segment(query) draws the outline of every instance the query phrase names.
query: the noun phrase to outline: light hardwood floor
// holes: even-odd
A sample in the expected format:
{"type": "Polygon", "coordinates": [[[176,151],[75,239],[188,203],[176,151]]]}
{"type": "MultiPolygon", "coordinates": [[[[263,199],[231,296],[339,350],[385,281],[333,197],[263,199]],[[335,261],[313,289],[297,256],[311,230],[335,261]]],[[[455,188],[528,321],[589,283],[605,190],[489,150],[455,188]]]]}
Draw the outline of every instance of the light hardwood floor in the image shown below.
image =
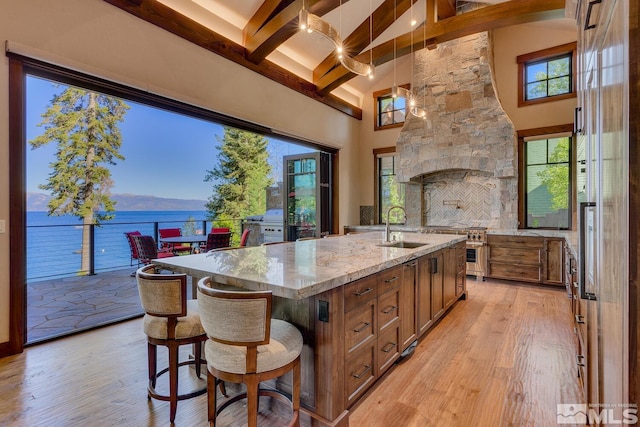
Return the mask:
{"type": "MultiPolygon", "coordinates": [[[[575,370],[573,330],[567,298],[563,290],[492,281],[480,282],[468,280],[469,298],[456,304],[448,315],[420,342],[413,356],[396,366],[351,413],[350,426],[481,426],[518,425],[545,426],[556,425],[556,404],[582,402],[582,396],[575,370]]],[[[99,330],[27,348],[23,354],[0,359],[0,426],[78,426],[95,425],[153,426],[168,425],[168,403],[146,399],[146,345],[141,320],[137,319],[99,330]]],[[[175,426],[206,425],[206,395],[179,403],[175,426]]],[[[239,404],[219,420],[221,425],[242,425],[244,408],[239,404]]],[[[261,425],[280,426],[284,420],[265,410],[260,418],[261,425]]]]}

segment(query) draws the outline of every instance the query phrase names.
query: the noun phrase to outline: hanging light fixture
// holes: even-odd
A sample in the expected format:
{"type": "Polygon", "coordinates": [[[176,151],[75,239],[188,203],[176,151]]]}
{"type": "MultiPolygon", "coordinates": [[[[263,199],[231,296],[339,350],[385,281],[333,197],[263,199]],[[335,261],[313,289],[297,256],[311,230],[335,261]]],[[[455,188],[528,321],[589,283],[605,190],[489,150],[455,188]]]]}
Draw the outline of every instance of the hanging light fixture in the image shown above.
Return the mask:
{"type": "Polygon", "coordinates": [[[305,30],[309,33],[316,32],[323,36],[333,43],[335,47],[336,56],[340,62],[347,70],[356,74],[372,77],[374,72],[373,64],[367,64],[359,61],[344,52],[343,43],[339,33],[327,22],[318,16],[308,12],[305,8],[303,2],[303,6],[299,13],[299,26],[301,30],[305,30]]]}

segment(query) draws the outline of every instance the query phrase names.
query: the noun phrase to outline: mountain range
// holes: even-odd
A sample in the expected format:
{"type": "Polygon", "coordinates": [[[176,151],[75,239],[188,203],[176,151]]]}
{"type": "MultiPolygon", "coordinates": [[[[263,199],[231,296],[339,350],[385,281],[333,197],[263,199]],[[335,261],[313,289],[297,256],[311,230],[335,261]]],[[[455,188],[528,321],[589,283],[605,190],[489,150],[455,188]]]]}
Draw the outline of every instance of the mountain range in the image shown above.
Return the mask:
{"type": "MultiPolygon", "coordinates": [[[[206,210],[205,206],[206,200],[165,198],[147,195],[121,194],[112,194],[111,197],[116,202],[116,210],[121,211],[189,211],[206,210]]],[[[48,194],[27,192],[26,197],[26,205],[27,211],[48,211],[48,203],[51,198],[48,194]]]]}

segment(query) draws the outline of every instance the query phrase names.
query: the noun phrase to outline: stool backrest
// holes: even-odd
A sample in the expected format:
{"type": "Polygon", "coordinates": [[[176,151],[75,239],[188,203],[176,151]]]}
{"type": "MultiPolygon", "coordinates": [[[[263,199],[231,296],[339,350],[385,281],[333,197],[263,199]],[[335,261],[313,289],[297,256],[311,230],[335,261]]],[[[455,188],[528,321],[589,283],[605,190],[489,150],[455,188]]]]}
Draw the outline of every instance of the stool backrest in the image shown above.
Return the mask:
{"type": "Polygon", "coordinates": [[[200,317],[202,325],[210,339],[224,344],[231,345],[253,347],[260,345],[268,344],[270,340],[270,334],[272,295],[271,291],[230,291],[210,288],[210,278],[203,278],[198,283],[198,301],[200,317]]]}
{"type": "Polygon", "coordinates": [[[186,274],[156,274],[156,265],[151,264],[140,268],[136,273],[138,288],[143,309],[149,315],[159,317],[181,317],[187,315],[186,296],[186,274]]]}

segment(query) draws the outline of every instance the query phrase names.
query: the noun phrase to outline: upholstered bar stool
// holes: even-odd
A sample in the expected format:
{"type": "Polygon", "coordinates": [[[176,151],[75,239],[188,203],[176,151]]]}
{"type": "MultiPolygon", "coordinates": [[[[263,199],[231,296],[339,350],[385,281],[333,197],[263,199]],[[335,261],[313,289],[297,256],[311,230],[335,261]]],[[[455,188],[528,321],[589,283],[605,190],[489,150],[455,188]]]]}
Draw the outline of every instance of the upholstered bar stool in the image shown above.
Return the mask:
{"type": "Polygon", "coordinates": [[[170,402],[170,422],[174,422],[178,401],[187,399],[204,394],[207,390],[206,384],[194,391],[182,394],[178,394],[178,373],[179,367],[187,365],[195,365],[195,375],[200,378],[201,371],[201,363],[207,362],[201,358],[201,343],[206,341],[207,337],[200,321],[197,302],[186,298],[186,274],[156,274],[156,265],[150,264],[137,270],[136,275],[142,307],[145,312],[144,321],[144,331],[147,336],[148,346],[148,397],[170,402]],[[157,367],[157,345],[168,347],[168,367],[159,371],[157,367]],[[161,394],[156,390],[156,378],[168,372],[169,376],[169,395],[161,394]],[[183,345],[194,344],[194,359],[179,362],[179,347],[183,345]]]}
{"type": "Polygon", "coordinates": [[[198,301],[202,324],[209,338],[205,345],[205,357],[207,361],[208,395],[208,417],[210,426],[215,426],[217,415],[231,404],[241,399],[247,398],[248,427],[257,427],[258,403],[259,396],[265,395],[291,403],[293,412],[289,426],[299,426],[300,386],[300,355],[303,345],[303,337],[296,327],[284,321],[271,318],[272,296],[270,291],[251,292],[247,291],[234,291],[211,288],[209,277],[198,281],[198,301]],[[245,383],[247,391],[234,396],[217,406],[216,383],[217,378],[226,382],[245,383]],[[276,389],[259,388],[261,382],[279,377],[293,370],[292,397],[276,389]]]}

